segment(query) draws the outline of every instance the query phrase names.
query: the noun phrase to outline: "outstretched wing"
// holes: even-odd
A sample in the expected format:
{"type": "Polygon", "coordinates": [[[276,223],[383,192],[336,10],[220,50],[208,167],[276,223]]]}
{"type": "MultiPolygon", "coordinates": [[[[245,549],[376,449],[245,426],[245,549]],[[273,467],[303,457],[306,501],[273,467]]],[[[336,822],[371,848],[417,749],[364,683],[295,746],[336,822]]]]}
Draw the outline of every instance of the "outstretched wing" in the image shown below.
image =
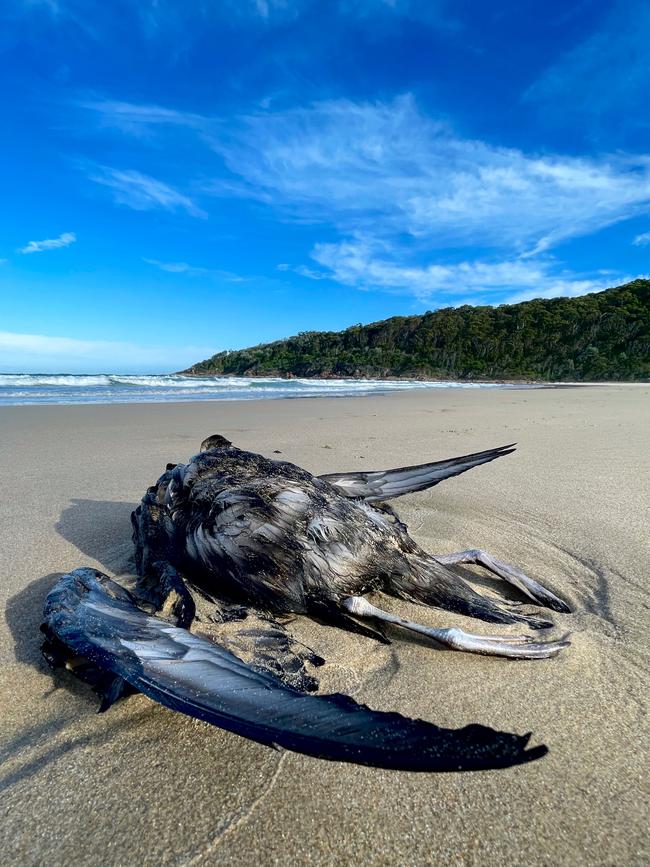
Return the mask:
{"type": "Polygon", "coordinates": [[[547,749],[542,746],[525,751],[529,735],[519,736],[472,724],[459,730],[446,730],[422,721],[372,710],[343,695],[314,696],[297,691],[268,674],[257,672],[225,649],[139,610],[128,592],[94,569],[84,568],[63,576],[46,599],[44,631],[101,669],[112,672],[149,697],[168,707],[268,745],[277,745],[314,756],[385,767],[414,770],[462,770],[507,767],[543,756],[547,749]]]}
{"type": "Polygon", "coordinates": [[[514,451],[515,443],[505,446],[441,461],[380,471],[336,473],[319,476],[336,488],[339,493],[349,498],[360,498],[370,502],[390,499],[429,488],[448,478],[452,477],[514,451]]]}

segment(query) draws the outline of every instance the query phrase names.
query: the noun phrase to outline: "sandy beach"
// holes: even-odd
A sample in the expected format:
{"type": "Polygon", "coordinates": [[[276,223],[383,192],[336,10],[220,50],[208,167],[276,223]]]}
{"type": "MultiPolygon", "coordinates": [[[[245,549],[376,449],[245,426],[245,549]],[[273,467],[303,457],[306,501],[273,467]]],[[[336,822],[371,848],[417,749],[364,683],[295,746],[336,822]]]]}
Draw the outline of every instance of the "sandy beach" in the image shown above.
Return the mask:
{"type": "MultiPolygon", "coordinates": [[[[648,862],[648,779],[647,732],[650,385],[494,391],[442,390],[357,398],[87,406],[12,407],[0,409],[2,501],[1,589],[3,597],[0,740],[2,809],[0,863],[25,865],[362,864],[537,865],[640,865],[648,862]],[[131,570],[130,511],[168,461],[181,461],[197,451],[202,437],[218,431],[240,446],[297,463],[315,472],[397,466],[452,456],[517,441],[517,453],[395,503],[415,539],[432,553],[480,546],[548,584],[572,603],[576,613],[554,616],[557,637],[571,631],[573,646],[554,660],[519,662],[448,652],[395,632],[390,647],[301,618],[292,629],[328,660],[321,677],[324,691],[344,690],[367,704],[452,727],[478,722],[515,732],[533,731],[532,743],[550,748],[545,759],[513,769],[465,774],[416,774],[332,763],[269,749],[157,706],[143,696],[133,696],[98,716],[96,695],[67,673],[53,675],[40,657],[38,629],[44,597],[60,573],[87,564],[118,576],[131,570]]],[[[390,610],[435,625],[458,625],[489,631],[488,625],[390,600],[390,610]]],[[[482,574],[483,587],[500,587],[482,574]]]]}

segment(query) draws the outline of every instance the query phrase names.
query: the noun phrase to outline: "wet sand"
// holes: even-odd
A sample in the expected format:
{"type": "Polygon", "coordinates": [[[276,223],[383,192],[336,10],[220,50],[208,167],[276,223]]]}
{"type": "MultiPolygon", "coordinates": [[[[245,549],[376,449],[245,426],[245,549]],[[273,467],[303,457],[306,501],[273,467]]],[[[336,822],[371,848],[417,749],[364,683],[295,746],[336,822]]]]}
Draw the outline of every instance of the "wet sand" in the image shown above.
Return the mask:
{"type": "MultiPolygon", "coordinates": [[[[0,734],[2,814],[0,864],[265,864],[633,865],[649,863],[647,721],[650,459],[650,386],[599,386],[586,388],[490,391],[433,391],[366,398],[83,407],[21,407],[0,409],[2,502],[1,590],[7,617],[0,636],[0,734]],[[507,770],[462,774],[424,774],[383,771],[276,752],[157,706],[137,695],[98,716],[96,696],[66,673],[53,676],[40,658],[38,628],[43,597],[61,572],[88,563],[116,576],[130,570],[130,511],[167,462],[188,458],[205,435],[218,431],[242,447],[291,460],[315,472],[394,466],[457,455],[517,440],[518,452],[431,489],[395,502],[416,540],[433,553],[480,546],[547,583],[575,606],[574,615],[554,615],[557,636],[571,630],[574,645],[553,661],[514,662],[449,652],[395,633],[389,647],[304,619],[293,629],[327,659],[322,686],[349,692],[368,704],[457,728],[474,721],[515,732],[533,731],[532,743],[547,743],[550,753],[541,761],[507,770]]],[[[428,623],[485,629],[482,623],[389,600],[390,609],[428,623]]],[[[498,591],[499,583],[474,572],[485,590],[498,591]]]]}

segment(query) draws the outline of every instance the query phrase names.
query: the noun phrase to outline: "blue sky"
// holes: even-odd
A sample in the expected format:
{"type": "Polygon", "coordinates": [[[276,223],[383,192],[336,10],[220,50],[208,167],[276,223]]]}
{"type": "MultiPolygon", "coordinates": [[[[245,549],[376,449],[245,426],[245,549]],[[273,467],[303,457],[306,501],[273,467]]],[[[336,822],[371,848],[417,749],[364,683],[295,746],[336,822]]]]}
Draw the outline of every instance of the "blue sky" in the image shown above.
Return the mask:
{"type": "Polygon", "coordinates": [[[0,246],[0,371],[147,372],[175,370],[218,350],[241,347],[306,330],[331,329],[463,303],[492,304],[594,291],[649,272],[650,245],[650,4],[642,0],[611,2],[388,0],[115,0],[4,0],[0,13],[2,191],[0,246]]]}

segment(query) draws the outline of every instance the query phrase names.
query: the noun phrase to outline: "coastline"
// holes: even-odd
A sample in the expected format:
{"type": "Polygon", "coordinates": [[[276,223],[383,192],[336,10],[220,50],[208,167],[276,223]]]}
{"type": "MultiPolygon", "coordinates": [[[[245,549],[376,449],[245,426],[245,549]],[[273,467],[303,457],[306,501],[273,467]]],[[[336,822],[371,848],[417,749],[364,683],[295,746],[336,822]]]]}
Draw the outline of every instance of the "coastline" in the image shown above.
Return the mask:
{"type": "Polygon", "coordinates": [[[252,378],[256,379],[271,378],[285,379],[289,381],[299,379],[321,381],[343,381],[352,380],[361,382],[384,381],[412,382],[486,383],[495,384],[528,383],[547,382],[547,380],[540,380],[524,378],[504,379],[498,379],[474,377],[468,378],[428,374],[416,374],[405,376],[401,376],[397,374],[356,375],[312,374],[308,376],[302,376],[277,370],[273,370],[269,372],[248,372],[244,374],[219,372],[193,372],[189,369],[184,371],[177,371],[172,375],[180,375],[197,379],[214,377],[233,378],[252,378]]]}
{"type": "MultiPolygon", "coordinates": [[[[639,383],[577,387],[524,389],[430,389],[360,397],[1,407],[0,463],[6,492],[0,569],[7,622],[1,631],[2,784],[8,796],[0,839],[8,863],[160,864],[333,863],[566,864],[638,864],[647,856],[647,754],[640,749],[646,724],[643,683],[648,664],[646,623],[648,551],[646,517],[650,503],[650,486],[639,474],[647,464],[647,431],[650,426],[650,385],[639,383]],[[533,729],[533,743],[547,743],[550,755],[526,767],[476,774],[418,775],[324,762],[270,750],[133,697],[98,716],[92,692],[63,673],[53,678],[40,658],[38,626],[43,598],[59,572],[88,563],[116,575],[130,569],[130,510],[168,462],[186,459],[206,434],[220,432],[239,445],[321,472],[412,464],[518,441],[517,453],[427,491],[394,502],[417,541],[430,551],[446,552],[478,545],[547,582],[575,605],[574,615],[553,615],[558,634],[571,629],[574,645],[554,661],[518,663],[447,652],[397,634],[389,647],[300,618],[291,629],[326,658],[324,688],[349,692],[365,703],[455,728],[475,721],[521,733],[533,729]]],[[[435,623],[489,631],[488,625],[390,600],[391,611],[435,623]]],[[[481,589],[501,589],[487,578],[481,589]]]]}
{"type": "Polygon", "coordinates": [[[82,404],[184,402],[208,400],[222,400],[229,401],[259,399],[359,396],[363,394],[379,394],[401,390],[477,388],[527,388],[535,386],[488,383],[423,381],[290,379],[262,377],[188,377],[176,374],[77,374],[73,375],[16,374],[0,376],[0,406],[39,405],[55,404],[64,405],[82,404]]]}
{"type": "Polygon", "coordinates": [[[378,374],[370,376],[356,375],[313,374],[303,377],[277,370],[263,373],[248,372],[244,374],[216,372],[193,372],[189,369],[184,371],[177,371],[173,374],[197,379],[218,377],[227,379],[246,378],[256,379],[271,378],[285,379],[289,381],[297,379],[321,381],[335,381],[384,382],[427,382],[508,385],[612,385],[650,385],[650,380],[598,380],[594,381],[584,380],[552,380],[529,377],[518,377],[497,379],[488,377],[453,377],[442,375],[425,374],[404,376],[389,374],[378,374]]]}

